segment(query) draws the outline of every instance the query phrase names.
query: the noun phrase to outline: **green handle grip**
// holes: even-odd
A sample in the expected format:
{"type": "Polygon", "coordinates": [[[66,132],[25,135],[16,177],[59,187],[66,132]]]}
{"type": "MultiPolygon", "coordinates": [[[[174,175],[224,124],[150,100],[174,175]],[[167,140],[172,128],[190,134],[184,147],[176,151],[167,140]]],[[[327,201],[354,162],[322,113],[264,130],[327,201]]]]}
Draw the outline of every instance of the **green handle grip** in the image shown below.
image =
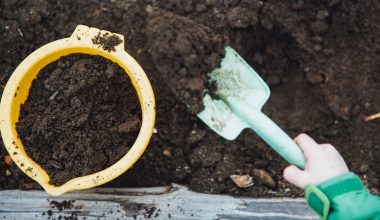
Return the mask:
{"type": "Polygon", "coordinates": [[[303,153],[296,143],[274,122],[259,110],[253,108],[245,105],[240,102],[236,102],[231,105],[234,113],[238,115],[242,121],[243,121],[253,130],[270,146],[281,156],[291,164],[295,165],[302,169],[304,169],[306,161],[303,153]]]}

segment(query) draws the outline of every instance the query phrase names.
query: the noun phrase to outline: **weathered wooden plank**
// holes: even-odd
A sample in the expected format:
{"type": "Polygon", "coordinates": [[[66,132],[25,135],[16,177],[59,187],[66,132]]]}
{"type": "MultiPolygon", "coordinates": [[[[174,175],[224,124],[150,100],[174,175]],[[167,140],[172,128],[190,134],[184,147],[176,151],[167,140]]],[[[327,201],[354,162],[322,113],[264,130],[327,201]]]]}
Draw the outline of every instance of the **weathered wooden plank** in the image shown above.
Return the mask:
{"type": "Polygon", "coordinates": [[[164,187],[142,188],[99,188],[64,194],[58,197],[50,196],[42,191],[30,191],[10,190],[0,191],[0,218],[9,219],[45,219],[48,217],[55,219],[66,217],[73,217],[91,219],[172,219],[318,219],[317,217],[309,207],[304,199],[278,198],[264,199],[240,197],[234,197],[223,195],[212,195],[193,192],[182,186],[174,184],[173,185],[164,187]],[[50,204],[53,200],[59,202],[73,200],[72,207],[62,208],[62,211],[58,210],[57,205],[50,204]]]}

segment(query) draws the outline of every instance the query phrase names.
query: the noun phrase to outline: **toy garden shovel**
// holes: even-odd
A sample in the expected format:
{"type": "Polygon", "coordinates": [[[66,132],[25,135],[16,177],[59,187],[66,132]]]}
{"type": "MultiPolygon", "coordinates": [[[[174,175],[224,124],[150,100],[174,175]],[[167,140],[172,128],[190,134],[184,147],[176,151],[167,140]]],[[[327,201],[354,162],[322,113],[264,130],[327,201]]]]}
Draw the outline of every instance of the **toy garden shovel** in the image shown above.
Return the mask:
{"type": "Polygon", "coordinates": [[[217,87],[216,94],[221,99],[214,99],[209,95],[205,95],[203,99],[204,110],[198,114],[198,117],[217,133],[228,140],[232,140],[236,138],[244,128],[250,128],[254,131],[270,146],[286,160],[302,169],[305,165],[305,160],[302,152],[293,140],[279,127],[269,118],[261,112],[261,109],[269,97],[270,91],[267,85],[253,69],[231,48],[227,46],[225,56],[222,61],[220,68],[215,69],[209,74],[210,82],[216,83],[217,87]]]}

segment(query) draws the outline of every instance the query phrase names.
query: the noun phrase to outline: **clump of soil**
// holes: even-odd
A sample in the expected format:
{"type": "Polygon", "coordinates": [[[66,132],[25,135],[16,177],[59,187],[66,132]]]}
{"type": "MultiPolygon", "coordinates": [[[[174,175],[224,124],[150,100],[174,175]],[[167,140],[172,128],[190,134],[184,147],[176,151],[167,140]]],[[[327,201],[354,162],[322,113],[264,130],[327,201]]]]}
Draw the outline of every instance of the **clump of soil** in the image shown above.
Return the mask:
{"type": "Polygon", "coordinates": [[[116,51],[115,48],[118,44],[119,45],[122,41],[118,36],[114,34],[104,33],[103,35],[99,32],[92,40],[93,43],[97,45],[99,45],[105,50],[109,52],[114,51],[116,51]]]}
{"type": "Polygon", "coordinates": [[[70,209],[74,207],[75,200],[64,200],[60,202],[58,201],[53,200],[50,202],[50,206],[53,208],[57,208],[60,211],[67,209],[70,209]]]}
{"type": "Polygon", "coordinates": [[[197,23],[185,17],[175,15],[171,13],[157,14],[149,21],[146,30],[147,36],[151,43],[149,50],[155,63],[165,82],[177,94],[179,98],[189,106],[192,113],[198,113],[203,110],[203,106],[202,99],[204,94],[209,92],[207,80],[208,78],[207,74],[219,66],[224,54],[225,39],[208,27],[197,23]]]}
{"type": "Polygon", "coordinates": [[[49,220],[52,216],[53,218],[54,219],[78,219],[78,213],[77,209],[80,209],[81,207],[80,205],[76,206],[74,206],[75,200],[68,200],[58,201],[52,200],[51,202],[48,198],[47,200],[50,201],[50,204],[49,204],[51,208],[46,213],[44,212],[43,211],[42,216],[44,216],[47,214],[49,220]],[[59,216],[56,218],[54,218],[53,215],[54,213],[59,216]],[[60,213],[62,214],[57,214],[60,213]]]}
{"type": "Polygon", "coordinates": [[[28,98],[21,108],[19,120],[16,125],[18,133],[28,155],[46,171],[50,177],[50,184],[60,185],[75,177],[83,176],[103,170],[116,162],[125,155],[133,144],[139,132],[141,121],[141,111],[136,93],[129,78],[120,66],[102,57],[82,54],[72,54],[61,58],[43,68],[39,73],[37,78],[33,81],[28,98]]]}

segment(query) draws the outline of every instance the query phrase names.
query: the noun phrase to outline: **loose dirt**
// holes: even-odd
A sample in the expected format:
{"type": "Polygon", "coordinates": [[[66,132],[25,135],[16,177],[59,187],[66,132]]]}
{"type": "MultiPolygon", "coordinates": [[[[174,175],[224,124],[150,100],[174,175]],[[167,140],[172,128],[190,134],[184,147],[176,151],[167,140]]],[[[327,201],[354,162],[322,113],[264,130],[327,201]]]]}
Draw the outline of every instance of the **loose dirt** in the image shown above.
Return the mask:
{"type": "Polygon", "coordinates": [[[73,54],[61,58],[43,68],[39,73],[37,78],[33,81],[28,98],[21,108],[20,116],[16,128],[28,155],[46,171],[51,179],[49,184],[60,185],[75,177],[91,174],[107,168],[123,157],[134,143],[140,129],[141,119],[141,111],[137,95],[129,78],[120,66],[102,57],[82,54],[73,54]]]}
{"type": "MultiPolygon", "coordinates": [[[[329,142],[336,146],[346,160],[350,169],[359,174],[372,192],[380,190],[380,167],[378,161],[380,157],[380,120],[364,122],[363,117],[380,112],[380,97],[378,93],[380,86],[380,31],[379,2],[374,0],[364,1],[334,0],[312,1],[294,1],[260,0],[190,1],[175,0],[121,1],[70,0],[64,2],[53,0],[17,1],[8,0],[0,2],[0,56],[0,83],[4,85],[12,72],[29,53],[50,41],[69,36],[79,23],[125,35],[126,49],[141,64],[151,81],[157,100],[157,130],[143,156],[130,171],[105,186],[112,187],[134,187],[165,185],[174,182],[187,185],[192,189],[201,192],[253,196],[301,196],[302,192],[284,181],[281,173],[287,164],[251,131],[244,131],[236,141],[225,141],[204,125],[178,97],[178,88],[170,88],[168,78],[175,75],[201,82],[187,85],[185,81],[180,92],[190,92],[190,101],[200,99],[190,88],[194,85],[204,88],[205,62],[210,63],[214,54],[220,54],[219,46],[230,45],[261,75],[271,88],[271,97],[262,110],[293,137],[298,133],[306,132],[322,143],[329,142]],[[248,175],[252,177],[253,185],[243,189],[237,188],[230,178],[231,175],[248,175]],[[276,186],[274,189],[259,176],[272,176],[276,186]],[[216,39],[214,46],[202,42],[206,39],[216,39]],[[264,170],[266,175],[257,175],[255,170],[264,170]],[[186,59],[194,59],[195,64],[191,66],[186,59]],[[192,58],[191,53],[198,57],[192,58]]],[[[23,174],[14,164],[9,166],[0,159],[0,188],[34,189],[40,187],[23,174]],[[12,174],[6,176],[6,169],[12,174]]],[[[7,156],[5,149],[1,148],[0,158],[7,156]]]]}

